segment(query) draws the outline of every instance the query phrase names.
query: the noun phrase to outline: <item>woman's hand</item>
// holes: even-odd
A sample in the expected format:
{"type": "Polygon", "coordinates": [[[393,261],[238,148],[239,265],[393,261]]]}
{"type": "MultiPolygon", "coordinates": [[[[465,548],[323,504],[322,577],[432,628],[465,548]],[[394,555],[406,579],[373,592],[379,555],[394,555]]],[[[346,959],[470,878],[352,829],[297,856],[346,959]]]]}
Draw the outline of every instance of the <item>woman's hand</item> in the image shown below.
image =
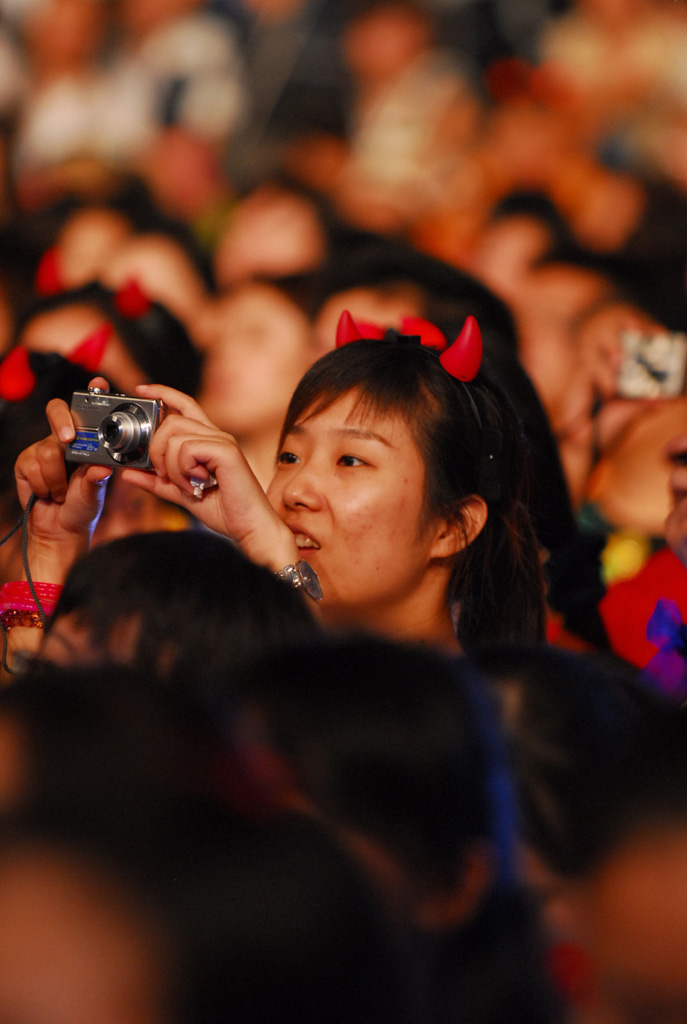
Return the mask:
{"type": "Polygon", "coordinates": [[[687,434],[682,434],[673,438],[666,447],[666,455],[673,464],[673,469],[670,476],[670,486],[673,498],[673,508],[666,519],[665,528],[666,541],[670,547],[683,564],[687,567],[687,434]]]}
{"type": "Polygon", "coordinates": [[[149,451],[155,473],[126,469],[122,478],[166,500],[183,506],[208,527],[231,538],[251,560],[277,571],[298,558],[298,550],[293,535],[269,504],[265,494],[233,437],[215,427],[193,399],[173,389],[156,385],[145,385],[136,389],[142,397],[162,400],[167,408],[166,416],[153,436],[149,451]],[[217,486],[205,487],[201,498],[195,497],[193,481],[210,481],[213,476],[217,486]]]}
{"type": "MultiPolygon", "coordinates": [[[[19,499],[24,509],[32,493],[38,497],[28,520],[29,564],[33,579],[60,584],[75,558],[88,548],[94,528],[101,513],[105,494],[105,484],[111,474],[109,467],[94,465],[79,465],[68,481],[64,453],[65,445],[75,437],[75,430],[69,408],[65,402],[55,399],[49,403],[46,410],[51,428],[50,436],[24,450],[15,463],[15,477],[19,499]]],[[[104,378],[95,378],[90,384],[107,390],[108,385],[104,378]]]]}

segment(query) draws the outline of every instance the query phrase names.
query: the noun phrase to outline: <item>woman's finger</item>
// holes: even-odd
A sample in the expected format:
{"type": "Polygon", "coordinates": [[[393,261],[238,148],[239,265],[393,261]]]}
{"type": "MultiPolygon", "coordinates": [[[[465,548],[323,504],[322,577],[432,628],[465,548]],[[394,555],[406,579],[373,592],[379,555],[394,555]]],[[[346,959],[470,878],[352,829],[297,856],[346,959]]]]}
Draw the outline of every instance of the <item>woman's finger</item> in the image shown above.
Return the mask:
{"type": "Polygon", "coordinates": [[[75,429],[70,409],[66,402],[60,399],[53,399],[47,404],[46,411],[47,416],[53,436],[61,442],[65,444],[71,442],[75,436],[75,429]]]}
{"type": "Polygon", "coordinates": [[[215,426],[196,401],[182,392],[167,386],[154,384],[137,385],[136,392],[142,397],[161,400],[170,411],[178,413],[185,417],[212,427],[215,426]]]}
{"type": "Polygon", "coordinates": [[[63,449],[54,437],[50,437],[33,445],[20,454],[15,464],[15,476],[20,500],[24,506],[31,493],[42,499],[50,499],[59,503],[64,502],[68,484],[63,449]]]}
{"type": "Polygon", "coordinates": [[[225,434],[209,423],[202,423],[177,413],[172,413],[165,418],[151,440],[149,448],[149,455],[157,476],[168,477],[168,463],[170,447],[180,440],[189,437],[202,436],[215,437],[235,444],[234,439],[229,435],[225,434]]]}

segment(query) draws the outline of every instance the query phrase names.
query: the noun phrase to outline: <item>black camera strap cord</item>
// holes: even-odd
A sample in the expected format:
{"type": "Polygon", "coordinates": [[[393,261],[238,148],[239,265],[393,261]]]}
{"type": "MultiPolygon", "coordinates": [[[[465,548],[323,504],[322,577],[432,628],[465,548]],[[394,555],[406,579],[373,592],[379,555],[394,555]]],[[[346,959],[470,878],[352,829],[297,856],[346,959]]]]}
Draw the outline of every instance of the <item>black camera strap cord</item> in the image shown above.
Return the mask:
{"type": "MultiPolygon", "coordinates": [[[[16,524],[0,541],[0,547],[8,541],[21,529],[21,550],[22,560],[27,582],[41,618],[44,628],[47,621],[47,617],[37,593],[31,574],[28,559],[28,522],[31,511],[37,499],[36,495],[32,493],[23,512],[16,524]]],[[[7,631],[0,618],[0,630],[2,637],[2,650],[1,661],[3,669],[10,675],[15,674],[7,663],[7,652],[8,642],[7,631]]]]}

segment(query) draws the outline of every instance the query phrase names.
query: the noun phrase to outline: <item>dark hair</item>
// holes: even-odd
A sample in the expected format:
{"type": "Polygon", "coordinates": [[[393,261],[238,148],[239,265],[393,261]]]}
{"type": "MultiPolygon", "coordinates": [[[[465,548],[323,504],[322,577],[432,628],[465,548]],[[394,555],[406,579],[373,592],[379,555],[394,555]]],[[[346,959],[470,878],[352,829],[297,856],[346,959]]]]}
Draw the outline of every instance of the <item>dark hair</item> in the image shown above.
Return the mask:
{"type": "Polygon", "coordinates": [[[14,810],[0,816],[0,857],[35,849],[102,872],[162,934],[171,957],[164,965],[174,1021],[197,1024],[231,1020],[239,1024],[275,1024],[287,1020],[339,1024],[416,1024],[413,965],[401,960],[401,947],[361,872],[316,821],[279,812],[243,814],[221,805],[189,763],[190,741],[204,718],[184,718],[183,709],[152,688],[147,674],[111,667],[83,670],[39,670],[0,692],[0,716],[13,716],[21,731],[31,779],[14,810]]]}
{"type": "Polygon", "coordinates": [[[544,193],[534,190],[515,190],[501,198],[492,209],[490,216],[491,223],[496,223],[512,217],[523,217],[537,222],[549,232],[550,240],[549,249],[558,249],[572,244],[572,235],[569,225],[552,199],[544,193]]]}
{"type": "Polygon", "coordinates": [[[636,754],[653,724],[662,722],[670,711],[639,683],[635,669],[618,660],[548,647],[506,644],[480,650],[473,658],[501,699],[503,724],[510,742],[521,807],[523,836],[552,871],[573,876],[585,873],[603,843],[606,830],[605,808],[617,774],[636,754]]]}
{"type": "Polygon", "coordinates": [[[470,916],[418,937],[433,1006],[432,1021],[463,1020],[481,1024],[498,1021],[544,1024],[556,1019],[555,1000],[543,969],[538,930],[530,908],[514,877],[515,802],[497,715],[469,659],[451,658],[434,649],[362,637],[286,649],[258,662],[239,685],[245,706],[254,708],[265,725],[267,742],[286,758],[297,786],[327,823],[345,832],[359,834],[387,853],[402,868],[410,889],[448,899],[464,882],[465,858],[472,847],[487,845],[493,853],[494,876],[470,916]]]}
{"type": "Polygon", "coordinates": [[[327,354],[312,366],[296,388],[287,413],[280,443],[298,421],[321,412],[347,393],[357,393],[362,413],[399,415],[406,420],[426,466],[425,514],[428,520],[435,516],[461,523],[461,502],[469,496],[480,493],[483,444],[486,429],[498,431],[504,444],[499,466],[500,498],[488,501],[489,515],[483,531],[456,558],[448,599],[459,606],[458,639],[466,647],[497,639],[540,639],[543,633],[544,612],[543,591],[538,545],[527,507],[529,495],[529,466],[522,432],[509,400],[482,376],[466,386],[445,371],[433,352],[424,347],[388,338],[381,340],[359,340],[327,354]]]}
{"type": "Polygon", "coordinates": [[[362,287],[380,290],[411,286],[420,295],[420,315],[436,325],[449,340],[456,338],[469,314],[478,320],[484,344],[483,369],[491,381],[507,394],[523,427],[533,466],[530,513],[542,547],[553,550],[576,539],[578,531],[557,446],[546,412],[532,383],[518,359],[518,338],[512,314],[507,305],[480,281],[469,274],[397,240],[370,237],[341,241],[328,261],[313,278],[311,316],[316,317],[322,306],[331,296],[351,288],[362,287]]]}
{"type": "Polygon", "coordinates": [[[669,706],[661,720],[654,722],[641,738],[642,742],[634,745],[624,760],[617,765],[609,782],[604,788],[598,814],[600,841],[591,866],[593,870],[617,849],[643,834],[656,834],[667,829],[684,831],[687,827],[687,718],[684,707],[679,709],[669,706]]]}
{"type": "Polygon", "coordinates": [[[361,636],[342,639],[328,638],[268,654],[240,678],[238,685],[244,704],[257,708],[266,725],[268,742],[289,759],[298,785],[327,821],[362,832],[388,849],[414,879],[450,890],[460,877],[467,846],[476,840],[488,840],[498,854],[498,876],[508,882],[512,876],[514,820],[505,752],[500,743],[496,717],[469,662],[432,649],[361,636]]]}
{"type": "Polygon", "coordinates": [[[274,578],[269,571],[247,560],[233,544],[210,532],[187,530],[128,535],[93,549],[74,564],[69,573],[50,625],[71,614],[88,629],[93,644],[103,646],[103,660],[109,660],[119,627],[133,622],[135,628],[130,663],[158,673],[179,689],[206,690],[209,699],[216,690],[230,689],[233,671],[270,646],[309,635],[317,629],[304,596],[274,578]]]}
{"type": "Polygon", "coordinates": [[[95,308],[111,323],[132,359],[150,380],[167,385],[194,395],[199,387],[202,359],[180,320],[161,303],[150,300],[148,309],[139,315],[124,316],[117,307],[115,293],[97,282],[91,282],[83,286],[41,299],[24,311],[17,321],[14,334],[17,343],[23,331],[34,317],[73,305],[85,305],[95,308]]]}
{"type": "Polygon", "coordinates": [[[414,965],[384,917],[360,872],[326,832],[313,821],[293,818],[262,823],[247,821],[195,799],[168,801],[163,814],[152,809],[148,823],[140,821],[128,844],[122,846],[119,833],[130,821],[100,833],[85,819],[62,823],[38,813],[0,821],[0,870],[4,871],[34,854],[71,870],[72,878],[82,878],[86,892],[103,892],[134,913],[133,919],[153,940],[168,1018],[186,1024],[214,1024],[230,1020],[236,1024],[279,1024],[287,1019],[307,1024],[419,1024],[420,997],[414,990],[414,965]]]}

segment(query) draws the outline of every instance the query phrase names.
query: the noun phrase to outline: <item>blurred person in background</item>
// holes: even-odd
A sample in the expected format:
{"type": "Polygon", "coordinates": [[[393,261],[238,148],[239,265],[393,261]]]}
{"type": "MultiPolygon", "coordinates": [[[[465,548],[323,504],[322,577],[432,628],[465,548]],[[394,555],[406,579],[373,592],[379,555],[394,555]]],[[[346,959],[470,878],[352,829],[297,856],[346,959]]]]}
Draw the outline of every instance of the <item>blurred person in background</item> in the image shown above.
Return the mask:
{"type": "Polygon", "coordinates": [[[411,0],[377,0],[349,18],[342,41],[355,86],[350,114],[350,155],[335,186],[335,203],[344,216],[363,227],[388,233],[397,233],[445,200],[451,173],[462,148],[471,142],[478,123],[479,104],[466,78],[453,58],[436,44],[431,16],[424,6],[411,0]]]}
{"type": "Polygon", "coordinates": [[[244,283],[211,299],[197,327],[204,354],[202,381],[198,397],[200,406],[217,426],[234,435],[251,468],[265,490],[272,479],[282,423],[293,391],[307,369],[321,353],[306,315],[285,289],[274,284],[255,282],[244,283]]]}

